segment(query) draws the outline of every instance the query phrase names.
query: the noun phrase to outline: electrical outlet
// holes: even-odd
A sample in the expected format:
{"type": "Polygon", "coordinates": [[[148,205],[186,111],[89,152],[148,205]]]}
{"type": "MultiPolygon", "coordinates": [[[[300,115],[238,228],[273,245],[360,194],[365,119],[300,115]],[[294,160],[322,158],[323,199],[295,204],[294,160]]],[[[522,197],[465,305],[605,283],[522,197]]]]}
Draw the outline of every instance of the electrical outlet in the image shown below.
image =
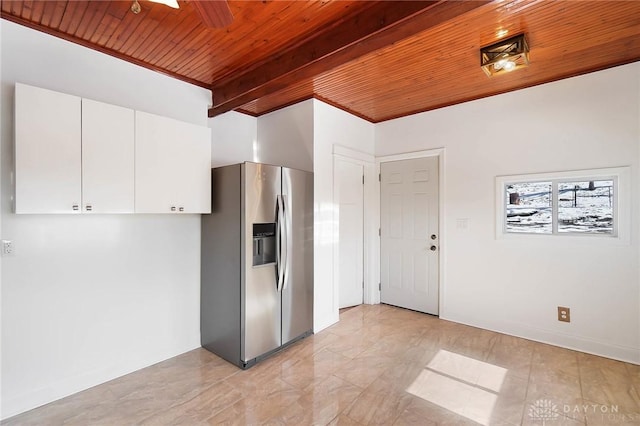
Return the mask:
{"type": "Polygon", "coordinates": [[[559,305],[558,310],[558,321],[565,322],[570,322],[570,308],[566,307],[560,307],[559,305]]]}
{"type": "Polygon", "coordinates": [[[2,240],[2,256],[10,256],[14,255],[14,249],[13,242],[10,240],[2,240]]]}

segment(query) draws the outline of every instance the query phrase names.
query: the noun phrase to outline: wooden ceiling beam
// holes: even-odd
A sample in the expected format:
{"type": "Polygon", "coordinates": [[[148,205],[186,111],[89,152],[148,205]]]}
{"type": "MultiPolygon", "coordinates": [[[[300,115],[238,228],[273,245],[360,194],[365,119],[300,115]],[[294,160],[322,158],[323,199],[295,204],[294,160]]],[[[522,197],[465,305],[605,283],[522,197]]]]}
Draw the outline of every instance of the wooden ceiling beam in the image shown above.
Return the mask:
{"type": "Polygon", "coordinates": [[[337,66],[384,47],[410,36],[450,20],[485,4],[490,1],[386,1],[377,2],[357,15],[351,16],[255,67],[241,74],[212,84],[213,106],[209,110],[209,118],[233,110],[261,97],[277,92],[299,82],[330,70],[337,66]]]}

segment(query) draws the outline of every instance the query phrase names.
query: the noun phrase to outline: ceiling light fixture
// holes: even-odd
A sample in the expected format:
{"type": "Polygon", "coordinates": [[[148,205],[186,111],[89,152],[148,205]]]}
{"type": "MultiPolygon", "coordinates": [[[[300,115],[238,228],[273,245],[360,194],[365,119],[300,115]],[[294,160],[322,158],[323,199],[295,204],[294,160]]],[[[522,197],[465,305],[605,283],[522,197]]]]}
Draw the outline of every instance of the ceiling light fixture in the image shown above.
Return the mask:
{"type": "Polygon", "coordinates": [[[150,0],[151,2],[163,4],[170,7],[175,9],[179,9],[179,5],[177,1],[178,0],[150,0]]]}
{"type": "MultiPolygon", "coordinates": [[[[177,1],[178,0],[148,0],[155,3],[163,4],[172,8],[179,9],[179,5],[177,1]]],[[[138,14],[142,11],[141,6],[138,1],[139,0],[133,0],[133,2],[130,9],[134,14],[138,14]]]]}
{"type": "Polygon", "coordinates": [[[525,66],[529,64],[529,47],[524,34],[520,34],[510,38],[500,41],[489,46],[484,47],[480,49],[481,62],[481,66],[484,72],[489,76],[511,71],[525,66]]]}
{"type": "Polygon", "coordinates": [[[180,9],[180,5],[178,4],[178,0],[148,0],[155,3],[159,3],[171,7],[175,9],[180,9]]]}
{"type": "Polygon", "coordinates": [[[138,1],[136,0],[134,0],[131,6],[130,10],[135,14],[139,14],[141,10],[141,7],[138,1]]]}

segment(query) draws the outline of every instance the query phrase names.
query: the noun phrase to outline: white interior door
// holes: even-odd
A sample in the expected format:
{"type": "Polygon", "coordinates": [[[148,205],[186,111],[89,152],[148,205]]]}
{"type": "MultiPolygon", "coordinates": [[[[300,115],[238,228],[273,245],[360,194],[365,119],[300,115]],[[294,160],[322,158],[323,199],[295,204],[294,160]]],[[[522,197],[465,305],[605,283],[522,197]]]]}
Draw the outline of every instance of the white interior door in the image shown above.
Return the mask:
{"type": "Polygon", "coordinates": [[[427,157],[423,158],[381,163],[381,302],[435,315],[438,315],[439,249],[438,220],[439,208],[438,157],[427,157]]]}
{"type": "Polygon", "coordinates": [[[341,308],[363,304],[363,226],[364,202],[363,165],[338,158],[335,158],[335,186],[339,209],[339,258],[338,262],[339,268],[338,274],[339,284],[339,307],[341,308]]]}

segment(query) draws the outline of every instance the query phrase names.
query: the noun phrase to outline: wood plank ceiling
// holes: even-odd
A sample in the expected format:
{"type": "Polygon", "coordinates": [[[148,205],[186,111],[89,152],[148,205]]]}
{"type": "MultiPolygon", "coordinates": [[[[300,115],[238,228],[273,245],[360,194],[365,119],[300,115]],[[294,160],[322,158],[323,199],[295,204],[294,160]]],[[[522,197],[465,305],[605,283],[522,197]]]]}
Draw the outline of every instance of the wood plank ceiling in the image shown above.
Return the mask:
{"type": "Polygon", "coordinates": [[[316,97],[373,122],[378,122],[640,60],[640,1],[550,1],[546,0],[468,1],[377,2],[336,0],[310,1],[254,1],[228,0],[234,21],[226,28],[206,28],[188,1],[180,0],[180,9],[140,0],[142,11],[136,15],[130,11],[132,1],[16,1],[2,0],[1,17],[66,39],[212,90],[213,98],[210,116],[234,109],[254,115],[260,115],[308,98],[316,97]],[[488,78],[479,67],[479,48],[521,32],[526,33],[531,47],[529,67],[499,76],[488,78]]]}

